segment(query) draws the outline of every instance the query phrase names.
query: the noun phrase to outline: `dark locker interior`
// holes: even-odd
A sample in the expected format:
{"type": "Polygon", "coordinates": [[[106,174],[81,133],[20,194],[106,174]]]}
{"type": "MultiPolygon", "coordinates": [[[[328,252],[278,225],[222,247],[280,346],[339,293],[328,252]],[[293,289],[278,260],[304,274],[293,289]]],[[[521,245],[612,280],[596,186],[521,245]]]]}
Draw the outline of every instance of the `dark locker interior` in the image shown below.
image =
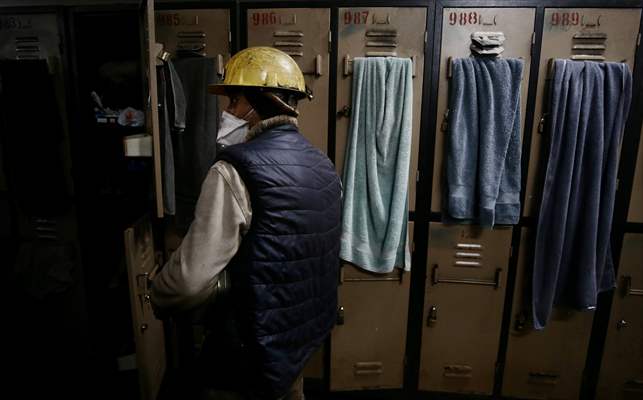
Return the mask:
{"type": "Polygon", "coordinates": [[[309,140],[333,161],[340,176],[345,162],[355,57],[386,56],[412,59],[413,120],[409,185],[408,227],[412,269],[377,275],[343,262],[338,282],[339,301],[336,327],[303,371],[307,399],[643,399],[643,105],[643,1],[639,0],[358,0],[281,1],[247,0],[3,0],[0,5],[0,245],[8,315],[9,392],[20,398],[185,399],[204,337],[203,319],[199,311],[157,321],[149,302],[149,281],[180,243],[183,235],[174,217],[164,214],[160,122],[164,111],[158,94],[159,47],[175,56],[184,49],[210,56],[218,80],[229,57],[249,46],[273,46],[290,52],[316,96],[301,106],[300,126],[309,140]],[[628,65],[633,76],[631,104],[620,147],[610,240],[616,280],[614,289],[600,294],[594,310],[555,309],[546,328],[539,332],[529,322],[534,251],[548,156],[548,111],[553,58],[620,62],[628,65]],[[524,63],[520,89],[520,210],[518,223],[486,229],[475,224],[454,224],[442,213],[453,59],[469,56],[472,32],[502,32],[505,38],[503,57],[521,59],[524,63]],[[111,110],[141,110],[138,122],[119,123],[111,110]],[[127,154],[135,140],[146,149],[127,154]]]}

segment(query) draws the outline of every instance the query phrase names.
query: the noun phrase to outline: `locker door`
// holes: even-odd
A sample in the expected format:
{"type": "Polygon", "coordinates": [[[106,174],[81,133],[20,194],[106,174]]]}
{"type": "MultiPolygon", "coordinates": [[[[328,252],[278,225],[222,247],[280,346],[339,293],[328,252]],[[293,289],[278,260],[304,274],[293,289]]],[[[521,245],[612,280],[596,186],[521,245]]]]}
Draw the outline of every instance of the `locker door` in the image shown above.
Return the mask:
{"type": "Polygon", "coordinates": [[[335,163],[340,176],[343,168],[350,118],[351,94],[351,60],[356,57],[383,56],[411,57],[414,61],[412,141],[412,149],[409,173],[409,211],[415,211],[416,185],[422,93],[426,16],[427,12],[426,8],[339,8],[339,17],[337,81],[337,98],[335,107],[337,118],[335,163]]]}
{"type": "MultiPolygon", "coordinates": [[[[176,10],[156,11],[156,41],[164,45],[164,50],[168,52],[173,56],[177,56],[177,51],[191,50],[206,57],[213,58],[218,77],[222,79],[225,64],[230,57],[231,45],[231,39],[229,15],[229,9],[178,9],[176,10]]],[[[227,105],[225,101],[219,101],[219,110],[223,111],[227,105]]]]}
{"type": "Polygon", "coordinates": [[[156,204],[156,215],[160,218],[164,217],[163,189],[163,184],[161,158],[161,145],[160,141],[158,104],[156,61],[159,51],[159,47],[156,42],[155,27],[154,0],[144,0],[145,7],[143,10],[144,47],[145,55],[143,58],[147,80],[148,103],[145,112],[147,134],[152,137],[154,165],[154,181],[156,204]]]}
{"type": "Polygon", "coordinates": [[[620,265],[618,273],[619,288],[615,291],[612,306],[611,314],[597,390],[597,400],[633,400],[643,398],[643,261],[643,234],[627,233],[624,239],[620,265]]]}
{"type": "MultiPolygon", "coordinates": [[[[639,144],[638,153],[631,197],[627,221],[629,222],[634,222],[643,223],[643,139],[639,144]]],[[[640,135],[643,137],[643,127],[640,135]]]]}
{"type": "MultiPolygon", "coordinates": [[[[331,366],[330,389],[334,391],[347,390],[401,388],[403,384],[404,363],[409,289],[411,274],[400,270],[387,274],[372,274],[344,264],[340,274],[338,323],[332,332],[331,341],[331,366]]],[[[413,233],[413,223],[409,222],[409,229],[411,242],[413,233]]]]}
{"type": "MultiPolygon", "coordinates": [[[[561,8],[546,8],[544,15],[544,22],[539,72],[536,96],[534,119],[532,130],[531,147],[527,180],[524,212],[524,216],[535,216],[538,212],[537,208],[540,194],[539,189],[546,161],[541,155],[544,151],[541,147],[543,142],[541,132],[545,122],[541,123],[546,105],[545,88],[548,81],[548,64],[550,59],[557,58],[567,58],[584,52],[580,50],[572,50],[573,46],[585,43],[605,45],[605,50],[601,52],[607,61],[624,61],[633,69],[641,13],[641,9],[609,9],[591,8],[583,9],[561,8]],[[593,34],[604,35],[606,39],[599,40],[587,39],[593,34]]],[[[527,153],[522,156],[527,157],[527,153]]]]}
{"type": "Polygon", "coordinates": [[[130,292],[130,298],[136,350],[136,361],[138,372],[142,400],[156,400],[166,368],[165,342],[162,322],[155,318],[152,309],[150,299],[150,283],[157,268],[152,228],[149,218],[144,217],[124,232],[126,260],[130,292]]]}
{"type": "Polygon", "coordinates": [[[440,213],[442,204],[442,179],[444,166],[446,119],[448,104],[448,82],[449,57],[456,58],[466,57],[470,56],[471,33],[481,31],[500,31],[505,34],[506,40],[503,46],[505,49],[501,56],[507,58],[524,58],[524,69],[521,87],[521,129],[524,124],[524,120],[529,80],[532,40],[534,28],[535,10],[531,8],[443,8],[442,37],[438,94],[437,117],[435,132],[435,151],[433,177],[431,211],[440,213]]]}
{"type": "Polygon", "coordinates": [[[304,99],[299,102],[299,123],[302,134],[314,145],[322,151],[327,152],[328,135],[328,111],[329,65],[330,16],[330,10],[321,8],[276,8],[274,9],[249,9],[247,15],[247,27],[248,46],[270,46],[275,47],[291,55],[298,64],[305,76],[306,85],[312,90],[314,97],[312,101],[304,99]]]}
{"type": "Polygon", "coordinates": [[[578,399],[582,376],[592,327],[593,312],[578,312],[555,309],[550,322],[544,331],[535,331],[528,326],[525,320],[530,311],[529,288],[530,283],[529,274],[533,257],[533,243],[535,236],[532,230],[524,228],[521,233],[521,240],[516,283],[516,289],[511,313],[512,317],[504,373],[502,392],[503,396],[525,399],[578,399]]]}
{"type": "Polygon", "coordinates": [[[425,319],[422,338],[419,390],[431,391],[491,394],[493,387],[495,367],[500,335],[505,289],[506,274],[510,252],[512,228],[483,229],[475,226],[449,226],[438,223],[431,223],[429,229],[428,267],[426,284],[425,319]]]}

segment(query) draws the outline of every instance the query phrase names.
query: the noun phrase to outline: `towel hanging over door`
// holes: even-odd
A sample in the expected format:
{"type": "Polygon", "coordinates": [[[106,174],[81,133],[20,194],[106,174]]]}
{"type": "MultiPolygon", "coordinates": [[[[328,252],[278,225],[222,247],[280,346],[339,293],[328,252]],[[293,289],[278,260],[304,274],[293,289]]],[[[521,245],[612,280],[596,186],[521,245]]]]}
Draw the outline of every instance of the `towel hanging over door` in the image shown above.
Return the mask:
{"type": "Polygon", "coordinates": [[[408,246],[408,188],[412,125],[412,64],[410,59],[377,57],[373,58],[354,58],[353,66],[352,108],[343,179],[343,230],[340,257],[368,271],[384,273],[390,272],[396,267],[410,269],[410,256],[408,246]]]}
{"type": "Polygon", "coordinates": [[[520,139],[520,88],[524,62],[520,59],[476,57],[453,59],[453,75],[451,80],[449,106],[450,110],[445,173],[447,191],[443,202],[444,220],[448,222],[477,222],[484,226],[492,226],[496,224],[514,224],[518,222],[520,211],[521,158],[520,139]]]}
{"type": "Polygon", "coordinates": [[[538,220],[532,286],[533,290],[532,307],[533,321],[535,329],[544,329],[554,304],[583,310],[595,308],[598,293],[613,288],[615,280],[610,248],[610,237],[615,195],[619,148],[631,100],[632,78],[628,66],[621,63],[580,62],[561,59],[554,62],[554,73],[550,90],[549,156],[538,220]]]}

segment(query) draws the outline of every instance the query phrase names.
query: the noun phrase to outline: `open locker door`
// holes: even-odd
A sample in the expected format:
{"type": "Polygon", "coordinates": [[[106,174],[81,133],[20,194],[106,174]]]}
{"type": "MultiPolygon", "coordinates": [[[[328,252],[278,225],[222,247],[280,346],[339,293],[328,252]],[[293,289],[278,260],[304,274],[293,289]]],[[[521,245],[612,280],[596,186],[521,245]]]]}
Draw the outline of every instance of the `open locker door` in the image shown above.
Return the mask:
{"type": "Polygon", "coordinates": [[[142,400],[156,400],[166,368],[165,342],[162,322],[156,319],[151,306],[150,295],[150,283],[158,266],[155,255],[152,227],[149,217],[144,217],[125,231],[125,251],[130,293],[130,299],[136,351],[136,363],[142,400]]]}
{"type": "MultiPolygon", "coordinates": [[[[145,400],[153,400],[157,398],[166,369],[165,341],[163,323],[155,318],[151,304],[151,281],[158,266],[153,236],[152,224],[149,216],[144,216],[124,231],[125,256],[128,273],[131,307],[136,353],[136,365],[139,377],[140,399],[145,400]]],[[[155,20],[153,0],[144,0],[142,10],[143,34],[144,43],[143,68],[146,74],[147,90],[146,128],[147,134],[152,136],[154,164],[155,203],[157,217],[163,217],[163,204],[161,170],[161,161],[156,70],[156,60],[159,48],[155,40],[155,20]]]]}

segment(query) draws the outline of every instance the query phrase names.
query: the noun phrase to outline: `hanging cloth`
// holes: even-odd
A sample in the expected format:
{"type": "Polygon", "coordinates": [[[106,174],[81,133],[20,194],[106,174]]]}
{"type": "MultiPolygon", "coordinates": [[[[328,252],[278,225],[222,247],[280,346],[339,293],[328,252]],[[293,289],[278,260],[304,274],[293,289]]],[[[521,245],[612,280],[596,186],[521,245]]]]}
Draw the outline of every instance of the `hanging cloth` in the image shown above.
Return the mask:
{"type": "Polygon", "coordinates": [[[355,58],[353,62],[352,110],[343,177],[344,192],[341,252],[341,258],[369,271],[383,273],[390,272],[396,267],[410,269],[410,258],[408,246],[408,186],[412,128],[412,66],[410,58],[355,58]]]}
{"type": "Polygon", "coordinates": [[[532,298],[533,323],[536,329],[543,329],[548,321],[553,305],[559,305],[582,310],[595,308],[598,293],[613,288],[615,280],[610,248],[611,227],[615,196],[619,148],[631,100],[632,78],[628,66],[621,63],[580,62],[561,59],[555,60],[550,99],[549,156],[538,220],[533,271],[532,298]]]}

